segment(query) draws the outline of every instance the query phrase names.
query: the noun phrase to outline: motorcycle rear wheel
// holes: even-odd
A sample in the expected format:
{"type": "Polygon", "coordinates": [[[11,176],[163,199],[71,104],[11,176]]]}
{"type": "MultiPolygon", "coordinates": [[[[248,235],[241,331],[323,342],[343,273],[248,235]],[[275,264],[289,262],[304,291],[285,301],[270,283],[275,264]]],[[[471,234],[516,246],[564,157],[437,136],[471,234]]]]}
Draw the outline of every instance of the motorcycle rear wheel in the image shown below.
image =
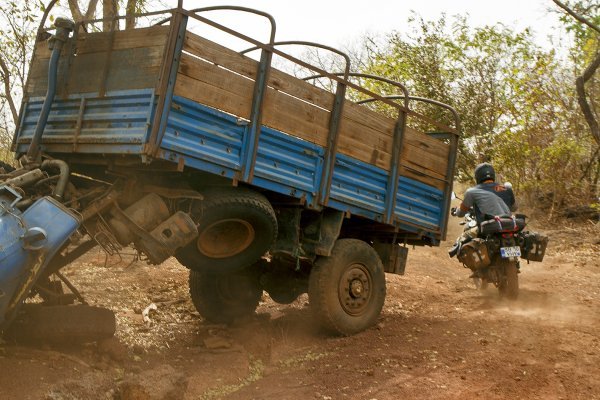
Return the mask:
{"type": "Polygon", "coordinates": [[[499,270],[504,272],[500,279],[500,283],[498,287],[501,296],[505,297],[511,300],[516,300],[519,293],[518,272],[517,261],[502,260],[499,270]]]}
{"type": "Polygon", "coordinates": [[[478,277],[474,277],[473,280],[473,282],[477,290],[483,291],[487,290],[487,289],[489,285],[489,281],[484,277],[482,278],[478,277]]]}

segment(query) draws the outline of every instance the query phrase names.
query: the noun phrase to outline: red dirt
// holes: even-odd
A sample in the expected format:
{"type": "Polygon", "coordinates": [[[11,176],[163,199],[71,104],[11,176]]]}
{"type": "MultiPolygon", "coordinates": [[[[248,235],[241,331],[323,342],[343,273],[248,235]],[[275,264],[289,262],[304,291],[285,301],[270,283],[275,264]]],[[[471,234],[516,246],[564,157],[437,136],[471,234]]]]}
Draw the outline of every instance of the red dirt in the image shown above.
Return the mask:
{"type": "MultiPolygon", "coordinates": [[[[447,399],[600,399],[598,372],[600,361],[600,246],[597,228],[590,227],[582,244],[578,230],[568,228],[550,232],[550,247],[543,263],[522,264],[520,278],[521,294],[517,301],[500,300],[494,288],[479,292],[468,278],[469,272],[447,256],[448,242],[439,247],[410,250],[406,276],[388,275],[388,296],[377,326],[353,337],[327,338],[311,325],[306,295],[290,306],[275,305],[266,295],[255,317],[231,327],[205,325],[192,306],[187,293],[187,271],[172,259],[160,267],[150,267],[141,262],[104,266],[104,255],[94,252],[65,271],[92,304],[107,306],[117,313],[119,342],[65,348],[35,348],[8,344],[0,345],[0,398],[39,399],[110,399],[123,392],[123,398],[248,399],[396,399],[400,398],[447,399]],[[149,313],[151,323],[144,323],[140,311],[153,302],[159,310],[149,313]],[[130,388],[151,390],[149,394],[132,397],[130,388]]],[[[119,261],[111,257],[109,264],[119,261]]]]}

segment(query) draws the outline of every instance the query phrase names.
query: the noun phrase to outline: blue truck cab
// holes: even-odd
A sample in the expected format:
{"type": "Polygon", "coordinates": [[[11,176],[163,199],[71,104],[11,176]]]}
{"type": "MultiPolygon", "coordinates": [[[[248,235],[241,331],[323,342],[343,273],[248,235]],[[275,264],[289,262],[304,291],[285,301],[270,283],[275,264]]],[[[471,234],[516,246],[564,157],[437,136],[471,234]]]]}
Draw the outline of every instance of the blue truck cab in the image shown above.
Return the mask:
{"type": "MultiPolygon", "coordinates": [[[[36,43],[13,147],[27,171],[41,169],[45,177],[22,187],[21,212],[43,195],[49,194],[80,215],[82,233],[88,240],[87,246],[100,245],[111,254],[131,245],[152,264],[159,264],[172,255],[190,270],[190,292],[194,305],[206,320],[225,323],[254,312],[264,289],[275,302],[286,304],[307,292],[315,318],[329,332],[346,335],[362,331],[376,322],[385,298],[385,273],[404,273],[408,245],[437,245],[445,239],[460,124],[456,111],[443,103],[411,95],[400,82],[352,71],[348,55],[317,43],[275,41],[275,20],[267,13],[243,7],[224,6],[187,10],[180,8],[164,11],[164,18],[149,27],[125,30],[94,31],[94,21],[78,22],[67,37],[36,43]],[[268,41],[262,42],[208,19],[215,9],[257,14],[272,28],[268,41]],[[335,53],[346,66],[340,71],[327,71],[283,52],[286,47],[301,45],[335,53]],[[191,32],[194,23],[224,31],[248,43],[248,48],[236,51],[191,32]],[[299,78],[272,67],[272,57],[282,58],[313,73],[299,78]],[[434,121],[411,109],[418,102],[443,109],[450,123],[434,121]],[[397,93],[383,96],[363,87],[370,80],[397,93]],[[40,168],[48,160],[59,160],[69,168],[40,168]],[[55,195],[57,182],[62,182],[59,198],[55,195]],[[326,80],[333,90],[323,89],[326,80]]],[[[58,256],[77,249],[82,241],[58,248],[58,256]]]]}

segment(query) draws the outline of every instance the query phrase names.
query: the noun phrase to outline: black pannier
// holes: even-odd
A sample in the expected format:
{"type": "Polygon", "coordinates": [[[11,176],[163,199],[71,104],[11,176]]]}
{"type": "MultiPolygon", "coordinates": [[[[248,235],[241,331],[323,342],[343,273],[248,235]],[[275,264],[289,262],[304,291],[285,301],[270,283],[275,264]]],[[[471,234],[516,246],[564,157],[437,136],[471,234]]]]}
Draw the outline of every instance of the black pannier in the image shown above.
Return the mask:
{"type": "Polygon", "coordinates": [[[526,232],[521,235],[523,239],[521,245],[521,258],[525,259],[529,261],[536,261],[540,262],[543,260],[547,246],[549,238],[545,235],[535,232],[526,232]]]}

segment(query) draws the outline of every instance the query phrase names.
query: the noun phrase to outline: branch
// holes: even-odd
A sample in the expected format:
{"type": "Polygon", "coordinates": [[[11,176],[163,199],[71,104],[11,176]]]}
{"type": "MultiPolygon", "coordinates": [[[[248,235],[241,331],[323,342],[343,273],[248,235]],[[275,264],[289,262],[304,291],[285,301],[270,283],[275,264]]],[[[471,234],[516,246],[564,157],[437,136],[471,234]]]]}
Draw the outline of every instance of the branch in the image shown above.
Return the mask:
{"type": "Polygon", "coordinates": [[[107,32],[114,30],[119,30],[119,21],[114,19],[118,14],[118,0],[103,0],[103,20],[102,24],[103,26],[102,31],[107,32]]]}
{"type": "Polygon", "coordinates": [[[92,19],[95,13],[97,6],[98,0],[90,0],[88,7],[88,8],[85,15],[85,19],[88,20],[92,19]]]}
{"type": "Polygon", "coordinates": [[[137,0],[127,0],[126,9],[126,24],[125,29],[127,30],[135,28],[136,19],[135,18],[137,0]]]}
{"type": "Polygon", "coordinates": [[[13,119],[13,122],[16,124],[18,120],[18,114],[17,110],[15,106],[14,100],[10,91],[10,72],[3,58],[0,55],[0,68],[2,72],[3,77],[2,78],[4,84],[5,90],[5,97],[9,105],[13,119]]]}
{"type": "Polygon", "coordinates": [[[586,25],[597,32],[600,33],[600,27],[597,26],[584,17],[576,13],[570,8],[559,0],[553,0],[553,2],[578,21],[586,25]]]}
{"type": "Polygon", "coordinates": [[[79,22],[83,19],[83,15],[81,11],[77,0],[69,0],[68,2],[69,8],[73,17],[75,21],[75,22],[79,22]]]}
{"type": "Polygon", "coordinates": [[[592,109],[587,100],[587,97],[585,91],[585,83],[592,78],[594,74],[600,65],[600,51],[581,76],[576,79],[576,89],[578,97],[578,102],[584,116],[594,138],[600,146],[600,128],[592,109]]]}

